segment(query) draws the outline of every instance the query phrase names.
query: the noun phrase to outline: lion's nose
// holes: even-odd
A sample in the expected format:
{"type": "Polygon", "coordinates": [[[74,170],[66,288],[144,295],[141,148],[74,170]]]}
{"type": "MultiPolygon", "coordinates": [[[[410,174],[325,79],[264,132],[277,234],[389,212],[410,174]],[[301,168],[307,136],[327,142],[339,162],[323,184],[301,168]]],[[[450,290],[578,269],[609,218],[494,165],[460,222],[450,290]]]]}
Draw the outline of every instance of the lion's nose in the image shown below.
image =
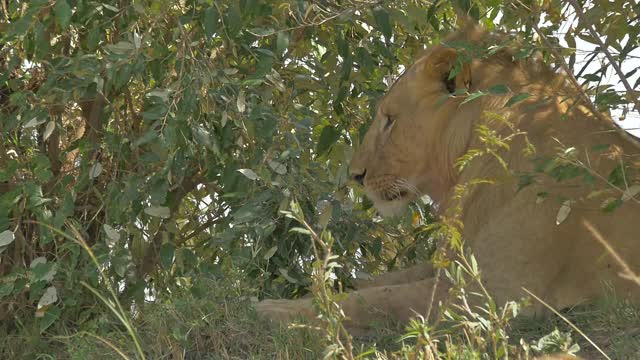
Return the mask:
{"type": "Polygon", "coordinates": [[[362,186],[364,185],[364,181],[366,174],[366,169],[363,170],[359,172],[353,171],[352,172],[352,176],[354,180],[362,186]]]}

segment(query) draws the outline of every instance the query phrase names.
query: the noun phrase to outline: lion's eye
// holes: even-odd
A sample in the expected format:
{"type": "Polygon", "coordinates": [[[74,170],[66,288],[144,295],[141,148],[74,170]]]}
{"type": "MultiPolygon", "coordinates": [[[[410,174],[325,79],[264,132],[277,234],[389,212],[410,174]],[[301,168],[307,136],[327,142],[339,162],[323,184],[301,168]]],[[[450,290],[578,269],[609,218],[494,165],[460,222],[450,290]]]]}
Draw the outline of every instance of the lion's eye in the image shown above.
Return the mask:
{"type": "Polygon", "coordinates": [[[443,80],[445,81],[445,85],[449,93],[452,94],[456,91],[456,87],[455,78],[449,78],[448,74],[447,77],[443,80]]]}
{"type": "Polygon", "coordinates": [[[394,119],[390,116],[386,116],[386,121],[384,126],[384,130],[386,131],[390,129],[394,123],[394,119]]]}

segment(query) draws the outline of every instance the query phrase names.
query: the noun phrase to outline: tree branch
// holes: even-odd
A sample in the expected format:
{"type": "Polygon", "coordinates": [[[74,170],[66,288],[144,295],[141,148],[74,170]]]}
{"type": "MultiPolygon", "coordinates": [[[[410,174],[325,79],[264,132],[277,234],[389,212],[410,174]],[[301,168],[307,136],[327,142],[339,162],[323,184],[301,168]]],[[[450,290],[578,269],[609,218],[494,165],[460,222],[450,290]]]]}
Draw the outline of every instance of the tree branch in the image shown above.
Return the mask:
{"type": "Polygon", "coordinates": [[[627,80],[619,65],[610,52],[602,40],[599,34],[597,34],[591,25],[587,20],[584,14],[582,7],[574,0],[567,1],[572,5],[576,12],[576,14],[587,30],[600,47],[602,52],[603,52],[609,61],[626,89],[628,100],[634,103],[636,111],[640,112],[640,103],[633,89],[627,80]]]}
{"type": "MultiPolygon", "coordinates": [[[[144,276],[150,273],[154,270],[159,258],[159,254],[162,243],[162,235],[165,230],[164,228],[167,222],[166,220],[165,220],[159,230],[155,234],[151,240],[151,243],[146,250],[141,264],[139,268],[139,275],[144,276]]],[[[185,177],[181,185],[174,190],[170,192],[169,196],[173,197],[170,208],[171,217],[173,218],[178,210],[185,196],[195,189],[197,185],[201,183],[201,174],[198,173],[190,177],[185,177]]]]}
{"type": "Polygon", "coordinates": [[[640,147],[636,139],[635,139],[623,129],[616,125],[611,118],[605,116],[599,111],[597,109],[591,100],[585,92],[568,66],[563,56],[559,54],[549,41],[546,36],[535,23],[531,22],[532,27],[540,37],[546,47],[560,63],[560,65],[570,82],[578,93],[584,103],[589,109],[591,113],[601,121],[613,124],[616,132],[629,141],[636,147],[640,147]]]}

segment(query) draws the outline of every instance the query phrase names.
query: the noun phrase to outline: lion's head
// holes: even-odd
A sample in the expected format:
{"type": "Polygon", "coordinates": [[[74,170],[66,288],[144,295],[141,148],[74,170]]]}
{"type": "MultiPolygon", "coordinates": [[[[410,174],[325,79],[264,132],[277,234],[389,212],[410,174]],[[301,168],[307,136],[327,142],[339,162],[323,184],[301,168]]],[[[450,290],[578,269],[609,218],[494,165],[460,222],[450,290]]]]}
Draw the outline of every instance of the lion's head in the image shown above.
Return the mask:
{"type": "Polygon", "coordinates": [[[459,108],[461,100],[451,95],[458,89],[468,88],[471,84],[470,65],[459,63],[456,67],[457,51],[441,44],[428,50],[392,87],[379,103],[375,118],[361,145],[354,155],[350,167],[353,178],[364,186],[366,192],[382,215],[393,215],[418,196],[425,193],[438,202],[453,183],[454,172],[450,164],[465,151],[471,127],[460,122],[470,116],[471,112],[459,108]],[[455,67],[457,75],[450,76],[455,67]]]}
{"type": "MultiPolygon", "coordinates": [[[[522,62],[513,61],[511,52],[505,49],[496,51],[490,56],[462,61],[461,51],[445,45],[437,45],[428,49],[398,80],[380,101],[375,118],[353,158],[350,167],[352,177],[363,186],[368,196],[382,215],[387,216],[396,214],[410,202],[422,194],[427,194],[437,203],[445,201],[457,180],[457,173],[454,162],[469,149],[476,120],[486,111],[503,112],[506,101],[515,93],[526,90],[535,93],[542,93],[558,87],[546,81],[559,76],[540,70],[538,61],[522,62]],[[498,84],[509,86],[509,94],[488,96],[469,101],[469,94],[479,90],[485,91],[498,84]]],[[[503,39],[489,37],[479,28],[471,27],[448,38],[449,43],[466,41],[471,43],[482,41],[499,42],[503,39]]]]}

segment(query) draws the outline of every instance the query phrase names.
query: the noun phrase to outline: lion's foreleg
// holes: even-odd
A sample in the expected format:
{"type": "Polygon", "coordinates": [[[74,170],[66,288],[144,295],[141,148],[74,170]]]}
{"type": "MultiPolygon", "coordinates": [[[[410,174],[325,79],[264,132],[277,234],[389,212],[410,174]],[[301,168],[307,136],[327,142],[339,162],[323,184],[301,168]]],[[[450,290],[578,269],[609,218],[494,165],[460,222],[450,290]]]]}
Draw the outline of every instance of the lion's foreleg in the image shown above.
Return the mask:
{"type": "MultiPolygon", "coordinates": [[[[347,317],[345,324],[349,330],[359,333],[366,332],[389,323],[400,322],[405,322],[418,314],[425,316],[430,308],[431,318],[439,313],[438,304],[446,298],[448,291],[447,281],[440,281],[437,285],[434,277],[423,280],[402,284],[367,288],[345,294],[345,298],[338,303],[347,317]]],[[[258,303],[256,309],[260,315],[277,321],[287,323],[299,316],[306,317],[313,321],[314,315],[311,299],[301,299],[299,300],[269,300],[258,303]]]]}
{"type": "Polygon", "coordinates": [[[438,303],[446,299],[448,292],[448,285],[446,281],[436,282],[435,277],[422,280],[395,285],[372,287],[349,293],[348,297],[340,303],[345,314],[350,319],[345,323],[349,328],[358,329],[373,328],[391,322],[406,322],[411,318],[419,315],[426,316],[429,311],[432,318],[439,313],[438,303]]]}

